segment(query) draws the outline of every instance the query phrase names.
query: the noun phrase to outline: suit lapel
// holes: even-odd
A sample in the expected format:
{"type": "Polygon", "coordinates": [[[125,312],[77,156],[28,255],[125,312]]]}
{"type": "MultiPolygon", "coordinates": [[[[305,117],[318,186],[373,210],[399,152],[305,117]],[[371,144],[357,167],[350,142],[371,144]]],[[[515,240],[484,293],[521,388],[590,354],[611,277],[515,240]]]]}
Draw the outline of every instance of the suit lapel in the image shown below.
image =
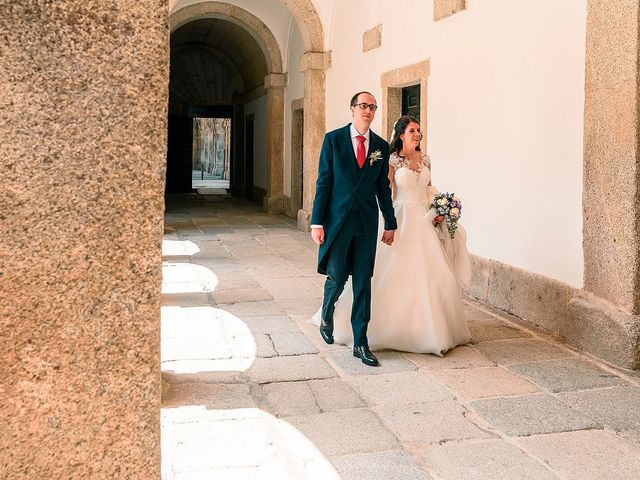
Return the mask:
{"type": "Polygon", "coordinates": [[[342,137],[340,146],[342,150],[341,158],[344,158],[346,163],[348,163],[347,169],[351,172],[354,183],[358,181],[359,174],[358,170],[357,161],[353,147],[350,130],[350,123],[344,129],[342,137]]]}

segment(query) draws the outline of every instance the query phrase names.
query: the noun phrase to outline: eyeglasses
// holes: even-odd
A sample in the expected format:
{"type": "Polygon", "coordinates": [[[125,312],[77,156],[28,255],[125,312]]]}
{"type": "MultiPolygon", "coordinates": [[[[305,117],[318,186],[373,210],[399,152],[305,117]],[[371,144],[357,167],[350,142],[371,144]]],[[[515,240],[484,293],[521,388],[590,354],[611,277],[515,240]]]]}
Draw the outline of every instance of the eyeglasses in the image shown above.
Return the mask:
{"type": "Polygon", "coordinates": [[[357,107],[362,110],[368,109],[372,111],[376,111],[378,107],[374,104],[360,103],[353,106],[356,107],[357,107]]]}

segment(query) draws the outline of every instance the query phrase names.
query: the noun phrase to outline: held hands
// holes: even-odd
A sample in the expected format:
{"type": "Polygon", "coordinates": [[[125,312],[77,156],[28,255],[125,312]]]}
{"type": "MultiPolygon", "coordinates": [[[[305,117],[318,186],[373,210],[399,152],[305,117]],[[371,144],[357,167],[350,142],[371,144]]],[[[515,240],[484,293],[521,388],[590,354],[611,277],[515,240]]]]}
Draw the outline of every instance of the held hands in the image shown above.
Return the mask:
{"type": "MultiPolygon", "coordinates": [[[[321,245],[324,241],[324,229],[321,227],[317,228],[311,228],[311,236],[316,245],[321,245]]],[[[391,245],[394,240],[395,231],[393,230],[384,230],[381,240],[384,244],[391,245]]]]}
{"type": "Polygon", "coordinates": [[[320,245],[325,242],[324,241],[324,229],[321,227],[317,227],[315,228],[311,228],[311,236],[316,245],[320,245]]]}
{"type": "Polygon", "coordinates": [[[392,244],[394,240],[395,230],[384,230],[381,240],[381,241],[387,245],[391,245],[392,244]]]}

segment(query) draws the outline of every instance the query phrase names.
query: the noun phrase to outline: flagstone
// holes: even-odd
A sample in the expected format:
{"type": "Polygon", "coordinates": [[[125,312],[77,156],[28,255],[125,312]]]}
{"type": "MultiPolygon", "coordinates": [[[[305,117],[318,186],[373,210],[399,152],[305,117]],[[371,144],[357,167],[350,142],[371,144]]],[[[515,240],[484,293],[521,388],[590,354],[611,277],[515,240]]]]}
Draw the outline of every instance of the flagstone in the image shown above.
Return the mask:
{"type": "Polygon", "coordinates": [[[525,436],[535,434],[559,432],[597,428],[601,428],[600,424],[577,410],[573,409],[559,400],[547,394],[536,394],[518,397],[478,400],[470,404],[471,408],[497,429],[508,436],[525,436]]]}

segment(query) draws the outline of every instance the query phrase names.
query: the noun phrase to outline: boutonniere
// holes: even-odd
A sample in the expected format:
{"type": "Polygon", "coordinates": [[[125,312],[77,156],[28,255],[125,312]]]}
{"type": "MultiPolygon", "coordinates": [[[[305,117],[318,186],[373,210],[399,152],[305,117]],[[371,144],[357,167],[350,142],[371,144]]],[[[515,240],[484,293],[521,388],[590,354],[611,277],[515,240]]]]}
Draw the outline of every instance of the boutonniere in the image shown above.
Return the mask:
{"type": "Polygon", "coordinates": [[[382,152],[379,150],[374,150],[369,156],[369,161],[371,166],[382,157],[382,152]]]}

